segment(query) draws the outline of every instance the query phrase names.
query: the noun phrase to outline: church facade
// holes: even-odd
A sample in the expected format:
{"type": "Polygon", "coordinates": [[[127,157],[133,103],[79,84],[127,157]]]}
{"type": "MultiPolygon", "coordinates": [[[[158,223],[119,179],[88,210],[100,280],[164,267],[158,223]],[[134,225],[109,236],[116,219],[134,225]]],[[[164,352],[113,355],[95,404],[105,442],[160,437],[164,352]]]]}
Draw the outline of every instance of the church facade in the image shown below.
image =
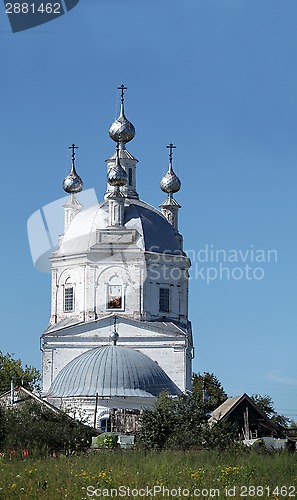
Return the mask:
{"type": "Polygon", "coordinates": [[[76,195],[81,191],[83,183],[75,169],[75,145],[72,146],[72,170],[64,181],[64,190],[69,193],[69,199],[64,206],[65,230],[59,241],[58,250],[51,256],[52,278],[51,309],[50,325],[41,337],[43,382],[43,397],[49,402],[62,409],[70,410],[74,416],[82,414],[94,427],[100,427],[102,421],[108,419],[110,412],[119,409],[139,410],[153,406],[155,398],[165,389],[174,396],[191,388],[191,370],[193,351],[191,324],[188,319],[188,272],[191,264],[182,247],[183,241],[178,229],[178,213],[180,206],[173,196],[180,188],[181,183],[173,170],[173,145],[169,145],[169,167],[159,186],[168,196],[161,206],[161,211],[140,200],[136,186],[136,159],[125,147],[134,138],[135,128],[126,117],[124,109],[124,86],[121,86],[121,114],[110,127],[109,136],[116,144],[116,151],[107,160],[107,188],[103,202],[84,210],[76,195]]]}

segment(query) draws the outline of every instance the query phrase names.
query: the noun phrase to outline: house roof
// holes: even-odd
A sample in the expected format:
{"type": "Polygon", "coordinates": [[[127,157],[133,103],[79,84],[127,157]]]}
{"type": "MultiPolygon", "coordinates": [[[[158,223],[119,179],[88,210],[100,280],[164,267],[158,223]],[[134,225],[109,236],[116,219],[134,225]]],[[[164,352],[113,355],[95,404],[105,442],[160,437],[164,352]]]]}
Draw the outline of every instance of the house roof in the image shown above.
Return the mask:
{"type": "MultiPolygon", "coordinates": [[[[73,422],[78,422],[72,416],[66,413],[62,410],[58,408],[44,399],[40,397],[36,394],[21,386],[14,387],[14,405],[22,404],[30,399],[32,399],[38,404],[58,415],[65,415],[69,420],[73,422]]],[[[0,397],[0,405],[5,403],[11,405],[10,401],[11,395],[11,390],[4,392],[0,397]]],[[[86,427],[91,427],[90,425],[80,422],[86,427]]],[[[93,428],[91,429],[98,433],[98,430],[93,428]]]]}
{"type": "Polygon", "coordinates": [[[228,417],[243,400],[244,400],[250,404],[269,425],[271,427],[277,430],[277,427],[271,420],[255,402],[245,393],[240,396],[231,398],[228,399],[212,412],[208,422],[212,425],[217,422],[222,421],[227,419],[228,417]]]}
{"type": "MultiPolygon", "coordinates": [[[[56,407],[49,403],[45,400],[40,397],[36,394],[21,386],[14,387],[14,404],[19,404],[24,402],[30,398],[37,402],[39,404],[56,413],[64,413],[56,407]]],[[[0,397],[0,402],[4,402],[11,398],[11,390],[4,392],[0,397]]]]}

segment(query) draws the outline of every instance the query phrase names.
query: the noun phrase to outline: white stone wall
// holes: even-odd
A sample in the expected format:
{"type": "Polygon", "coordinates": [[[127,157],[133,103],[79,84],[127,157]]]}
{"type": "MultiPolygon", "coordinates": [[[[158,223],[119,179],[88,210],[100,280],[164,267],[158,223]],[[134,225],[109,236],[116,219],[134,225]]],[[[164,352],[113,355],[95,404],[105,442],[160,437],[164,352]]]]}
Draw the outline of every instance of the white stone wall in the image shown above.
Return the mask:
{"type": "Polygon", "coordinates": [[[154,408],[153,407],[156,398],[125,397],[125,398],[116,397],[112,398],[98,398],[98,405],[95,419],[95,415],[96,397],[81,397],[79,398],[65,398],[62,400],[59,398],[48,398],[48,402],[62,410],[72,417],[85,423],[93,427],[99,428],[100,420],[102,418],[108,418],[112,409],[132,409],[141,410],[154,408]]]}
{"type": "Polygon", "coordinates": [[[67,264],[64,259],[59,258],[53,259],[51,325],[67,318],[75,318],[86,321],[105,316],[108,311],[107,306],[107,289],[109,284],[117,284],[123,286],[123,306],[121,312],[131,317],[141,318],[143,314],[143,284],[146,275],[144,255],[137,247],[136,251],[132,249],[111,252],[109,248],[101,251],[94,250],[88,257],[84,255],[76,258],[67,257],[67,264]],[[74,287],[75,309],[68,312],[64,310],[64,291],[66,285],[74,287]]]}
{"type": "Polygon", "coordinates": [[[166,255],[146,253],[147,267],[147,277],[144,286],[144,309],[147,320],[154,320],[157,318],[166,318],[166,320],[174,320],[186,325],[188,318],[188,271],[190,263],[186,257],[182,257],[166,255]],[[169,302],[171,310],[167,313],[159,310],[159,289],[165,287],[169,288],[170,297],[169,302]]]}
{"type": "MultiPolygon", "coordinates": [[[[188,337],[174,326],[168,327],[162,331],[161,325],[146,323],[146,328],[142,328],[142,322],[137,326],[128,319],[124,322],[119,317],[117,328],[120,336],[117,344],[137,349],[159,364],[167,374],[182,391],[190,388],[187,379],[187,373],[191,364],[191,360],[187,355],[189,343],[188,337]]],[[[44,337],[43,350],[43,393],[47,392],[54,379],[64,366],[73,359],[87,350],[109,344],[109,338],[113,328],[113,317],[104,321],[99,321],[98,326],[93,329],[83,333],[71,334],[71,328],[63,330],[61,335],[57,332],[44,337]]]]}

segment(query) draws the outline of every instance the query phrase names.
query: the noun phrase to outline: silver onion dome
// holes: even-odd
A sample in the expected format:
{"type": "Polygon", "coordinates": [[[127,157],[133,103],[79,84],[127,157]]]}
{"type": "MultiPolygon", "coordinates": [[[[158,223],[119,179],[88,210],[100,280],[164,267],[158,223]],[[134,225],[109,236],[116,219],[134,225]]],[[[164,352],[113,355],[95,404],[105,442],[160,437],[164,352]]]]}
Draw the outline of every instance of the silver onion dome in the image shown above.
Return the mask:
{"type": "Polygon", "coordinates": [[[75,167],[75,149],[77,148],[74,144],[69,148],[72,149],[72,167],[70,172],[65,178],[63,182],[63,188],[65,192],[72,194],[81,192],[83,188],[83,182],[81,178],[77,173],[75,167]]]}
{"type": "Polygon", "coordinates": [[[126,143],[130,141],[134,138],[135,134],[135,129],[132,123],[128,120],[126,118],[122,110],[122,105],[121,107],[121,113],[118,119],[114,121],[109,130],[109,134],[112,140],[116,142],[126,143]]]}
{"type": "Polygon", "coordinates": [[[160,182],[160,184],[161,190],[167,193],[174,193],[179,191],[181,187],[181,181],[173,171],[169,169],[165,175],[163,177],[160,182]]]}
{"type": "Polygon", "coordinates": [[[162,178],[160,182],[160,187],[163,192],[170,193],[174,193],[179,191],[181,187],[181,182],[177,175],[174,172],[172,166],[172,149],[176,147],[175,146],[174,147],[172,143],[166,147],[170,148],[169,161],[169,167],[167,172],[162,178]]]}
{"type": "Polygon", "coordinates": [[[69,173],[66,177],[63,182],[63,188],[65,192],[70,193],[78,193],[82,191],[83,187],[83,182],[79,175],[76,173],[75,169],[69,173]]]}
{"type": "Polygon", "coordinates": [[[107,176],[107,180],[110,185],[116,187],[118,187],[126,185],[127,181],[127,174],[126,172],[120,164],[119,157],[119,147],[117,147],[116,163],[115,164],[108,172],[107,176]]]}
{"type": "Polygon", "coordinates": [[[120,114],[118,118],[114,121],[110,127],[109,132],[111,139],[118,143],[127,143],[133,139],[135,135],[135,129],[133,125],[126,117],[124,111],[124,91],[127,88],[122,85],[118,88],[121,89],[121,105],[120,114]]]}

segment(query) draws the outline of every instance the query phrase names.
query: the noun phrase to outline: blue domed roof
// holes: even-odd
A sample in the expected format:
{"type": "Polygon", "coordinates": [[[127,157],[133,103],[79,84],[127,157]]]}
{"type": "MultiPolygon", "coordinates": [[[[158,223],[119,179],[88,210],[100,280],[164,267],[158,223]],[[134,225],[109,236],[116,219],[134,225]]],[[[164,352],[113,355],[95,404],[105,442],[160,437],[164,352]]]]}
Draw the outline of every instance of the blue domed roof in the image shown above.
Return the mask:
{"type": "Polygon", "coordinates": [[[122,397],[132,396],[143,397],[157,397],[163,390],[175,396],[181,392],[160,366],[146,355],[134,349],[116,345],[109,345],[90,350],[80,355],[66,365],[57,376],[50,388],[47,396],[56,397],[68,397],[91,396],[111,397],[115,396],[122,397]]]}

